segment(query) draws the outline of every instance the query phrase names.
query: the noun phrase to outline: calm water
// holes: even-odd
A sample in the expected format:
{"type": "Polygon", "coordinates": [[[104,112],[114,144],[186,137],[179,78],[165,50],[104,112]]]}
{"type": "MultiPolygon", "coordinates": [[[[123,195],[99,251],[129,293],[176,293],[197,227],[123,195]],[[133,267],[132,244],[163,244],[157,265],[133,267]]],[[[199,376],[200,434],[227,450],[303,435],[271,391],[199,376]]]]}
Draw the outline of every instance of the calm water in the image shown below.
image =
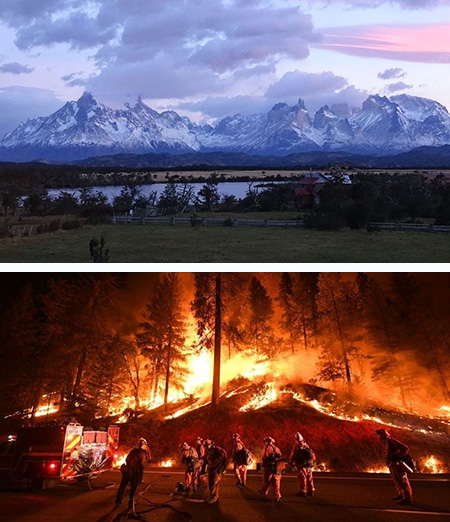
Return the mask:
{"type": "MultiPolygon", "coordinates": [[[[246,182],[224,182],[218,184],[219,195],[232,195],[239,199],[244,198],[249,187],[250,183],[246,182]]],[[[119,185],[120,186],[108,186],[92,187],[93,190],[103,192],[108,198],[109,202],[113,201],[114,197],[118,196],[123,186],[119,185]]],[[[141,185],[141,192],[144,197],[149,195],[152,192],[156,192],[158,196],[164,191],[166,184],[162,183],[163,184],[141,185]]],[[[63,191],[67,192],[76,196],[79,195],[79,189],[75,188],[61,188],[59,189],[49,189],[48,193],[50,197],[54,198],[58,197],[59,193],[63,191]]],[[[200,191],[204,184],[205,183],[191,183],[187,185],[194,187],[195,196],[200,191]]],[[[261,187],[262,183],[254,183],[253,188],[257,186],[261,187]]]]}

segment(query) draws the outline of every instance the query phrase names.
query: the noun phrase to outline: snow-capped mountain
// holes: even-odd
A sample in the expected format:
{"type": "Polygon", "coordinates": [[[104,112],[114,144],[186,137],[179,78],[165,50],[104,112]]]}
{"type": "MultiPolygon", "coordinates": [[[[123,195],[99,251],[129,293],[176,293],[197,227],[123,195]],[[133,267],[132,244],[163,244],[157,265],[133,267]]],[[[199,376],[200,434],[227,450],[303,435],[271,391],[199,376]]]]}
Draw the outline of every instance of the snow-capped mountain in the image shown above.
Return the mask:
{"type": "Polygon", "coordinates": [[[432,100],[405,95],[391,97],[369,96],[360,110],[352,114],[348,106],[342,104],[330,107],[326,105],[311,116],[302,99],[293,107],[279,102],[267,113],[247,116],[237,115],[225,118],[214,127],[198,125],[172,111],[157,113],[140,100],[133,106],[126,105],[124,109],[116,110],[97,102],[91,94],[85,93],[78,101],[68,102],[51,116],[28,120],[0,141],[0,160],[25,161],[36,159],[67,161],[91,156],[121,153],[173,153],[220,151],[268,155],[282,155],[310,151],[370,152],[380,154],[408,151],[416,147],[450,145],[450,115],[445,107],[432,100]]]}

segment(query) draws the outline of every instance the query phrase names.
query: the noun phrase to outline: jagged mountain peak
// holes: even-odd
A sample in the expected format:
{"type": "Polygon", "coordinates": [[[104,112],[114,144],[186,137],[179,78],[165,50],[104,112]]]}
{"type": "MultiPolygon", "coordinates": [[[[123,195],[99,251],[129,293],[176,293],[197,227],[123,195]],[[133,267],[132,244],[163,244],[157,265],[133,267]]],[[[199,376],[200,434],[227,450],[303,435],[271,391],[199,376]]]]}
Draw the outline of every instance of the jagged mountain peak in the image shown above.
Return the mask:
{"type": "Polygon", "coordinates": [[[76,101],[69,102],[50,116],[28,120],[0,141],[0,160],[20,161],[37,159],[70,160],[101,154],[159,152],[168,153],[179,153],[196,151],[237,152],[280,155],[317,150],[331,150],[351,152],[374,152],[378,154],[407,151],[420,146],[441,146],[450,143],[450,115],[445,107],[435,101],[408,95],[386,96],[372,95],[367,98],[359,111],[351,112],[347,104],[323,105],[311,116],[302,98],[294,106],[283,102],[276,104],[266,113],[225,117],[214,126],[199,125],[171,110],[159,113],[150,107],[139,97],[135,105],[116,110],[99,103],[91,93],[86,92],[76,101]]]}

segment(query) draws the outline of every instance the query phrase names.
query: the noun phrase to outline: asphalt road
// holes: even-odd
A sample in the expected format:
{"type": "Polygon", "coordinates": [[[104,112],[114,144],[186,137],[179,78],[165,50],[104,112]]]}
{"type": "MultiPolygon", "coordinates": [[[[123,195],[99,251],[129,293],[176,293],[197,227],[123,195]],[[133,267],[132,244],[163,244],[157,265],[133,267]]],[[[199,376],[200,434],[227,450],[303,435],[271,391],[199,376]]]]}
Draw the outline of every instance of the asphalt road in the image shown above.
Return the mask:
{"type": "MultiPolygon", "coordinates": [[[[260,497],[257,491],[261,485],[262,477],[255,472],[249,475],[248,486],[244,490],[235,486],[234,476],[229,471],[222,480],[219,503],[211,505],[204,504],[199,497],[175,498],[170,495],[176,483],[182,479],[182,473],[169,470],[166,474],[156,471],[145,472],[144,484],[138,490],[142,492],[150,485],[146,493],[137,499],[136,512],[141,513],[155,506],[150,503],[162,504],[168,502],[177,509],[190,514],[193,518],[163,507],[142,514],[138,520],[180,522],[191,520],[198,522],[273,522],[298,520],[336,522],[340,521],[373,522],[399,522],[450,521],[450,479],[442,477],[413,479],[412,483],[415,496],[415,506],[399,506],[391,499],[396,493],[389,478],[384,476],[333,476],[321,474],[316,474],[316,494],[314,498],[301,498],[293,496],[298,491],[295,476],[285,475],[282,480],[282,502],[278,504],[260,497]]],[[[19,486],[0,486],[0,520],[10,522],[22,521],[41,522],[117,522],[131,519],[123,509],[114,510],[114,500],[121,473],[111,472],[91,481],[92,490],[80,485],[61,486],[37,492],[29,492],[19,486]]],[[[127,491],[122,505],[127,506],[127,491]]]]}

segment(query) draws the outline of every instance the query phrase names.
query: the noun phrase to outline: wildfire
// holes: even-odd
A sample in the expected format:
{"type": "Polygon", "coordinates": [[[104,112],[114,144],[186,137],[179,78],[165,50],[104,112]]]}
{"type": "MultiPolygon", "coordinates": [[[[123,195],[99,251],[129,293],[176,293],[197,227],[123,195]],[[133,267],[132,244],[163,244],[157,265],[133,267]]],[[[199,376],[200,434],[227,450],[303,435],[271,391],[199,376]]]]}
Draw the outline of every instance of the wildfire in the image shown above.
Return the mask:
{"type": "Polygon", "coordinates": [[[440,413],[441,411],[443,415],[450,417],[450,406],[447,406],[445,405],[440,408],[439,409],[440,413]]]}
{"type": "Polygon", "coordinates": [[[251,410],[256,410],[261,408],[273,402],[277,399],[278,395],[275,383],[271,382],[264,385],[264,389],[260,392],[254,395],[250,401],[245,405],[240,408],[240,411],[243,412],[251,410]]]}
{"type": "MultiPolygon", "coordinates": [[[[42,406],[38,408],[35,412],[35,417],[41,417],[56,413],[60,410],[59,409],[58,407],[54,405],[45,405],[47,406],[42,406]]],[[[31,412],[30,415],[28,416],[31,416],[31,412]]]]}
{"type": "Polygon", "coordinates": [[[165,468],[169,468],[174,467],[175,463],[176,464],[174,460],[170,459],[166,460],[165,460],[160,463],[160,467],[165,468]]]}
{"type": "Polygon", "coordinates": [[[427,457],[425,461],[424,460],[424,465],[427,471],[434,474],[440,474],[444,473],[444,470],[441,462],[432,455],[428,457],[427,457]]]}
{"type": "Polygon", "coordinates": [[[389,468],[386,466],[379,468],[373,468],[366,470],[366,473],[371,473],[378,474],[385,473],[389,474],[389,468]]]}
{"type": "Polygon", "coordinates": [[[322,463],[316,463],[313,468],[313,471],[318,472],[327,472],[331,471],[327,466],[325,463],[321,462],[322,463]]]}

